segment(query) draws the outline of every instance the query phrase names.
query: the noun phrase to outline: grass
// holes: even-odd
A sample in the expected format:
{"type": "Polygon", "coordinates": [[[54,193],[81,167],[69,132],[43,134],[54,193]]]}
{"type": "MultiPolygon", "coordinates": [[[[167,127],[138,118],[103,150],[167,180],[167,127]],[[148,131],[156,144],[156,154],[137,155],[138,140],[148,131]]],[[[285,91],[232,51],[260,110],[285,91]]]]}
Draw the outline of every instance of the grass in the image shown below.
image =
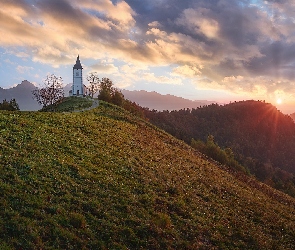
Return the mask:
{"type": "Polygon", "coordinates": [[[72,97],[65,97],[62,102],[57,105],[52,107],[51,105],[45,108],[42,108],[41,111],[50,111],[54,110],[56,112],[67,112],[78,111],[83,109],[88,108],[92,106],[93,100],[92,98],[88,96],[84,97],[70,96],[72,97]]]}
{"type": "Polygon", "coordinates": [[[0,112],[0,249],[206,249],[295,249],[295,199],[243,175],[231,174],[180,141],[120,108],[101,102],[99,107],[90,111],[77,113],[23,112],[0,112]]]}

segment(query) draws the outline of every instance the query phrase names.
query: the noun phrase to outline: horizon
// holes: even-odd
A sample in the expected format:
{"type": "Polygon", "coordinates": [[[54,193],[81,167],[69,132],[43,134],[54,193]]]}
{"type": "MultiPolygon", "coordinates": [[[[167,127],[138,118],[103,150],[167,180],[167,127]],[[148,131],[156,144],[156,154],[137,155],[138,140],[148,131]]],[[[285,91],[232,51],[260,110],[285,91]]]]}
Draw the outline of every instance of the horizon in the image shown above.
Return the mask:
{"type": "MultiPolygon", "coordinates": [[[[179,96],[178,96],[171,94],[161,94],[155,91],[139,90],[119,89],[123,91],[123,95],[124,93],[124,91],[129,91],[133,93],[140,92],[145,92],[149,94],[156,93],[154,94],[160,95],[163,97],[167,96],[171,96],[174,98],[181,98],[185,100],[183,101],[189,101],[198,103],[204,103],[201,105],[209,105],[214,103],[222,106],[236,102],[255,101],[269,103],[273,105],[273,104],[264,100],[247,99],[236,101],[230,101],[227,103],[215,102],[217,101],[212,100],[202,99],[196,100],[192,100],[179,96]]],[[[292,108],[290,110],[292,111],[288,113],[283,111],[279,109],[279,105],[274,105],[277,109],[279,111],[287,115],[291,115],[295,113],[292,108]]],[[[8,90],[16,87],[26,81],[34,85],[35,86],[34,84],[29,81],[25,79],[20,83],[10,88],[3,88],[4,90],[8,90]]],[[[66,89],[71,83],[66,84],[68,85],[63,85],[63,88],[66,90],[66,89]]],[[[65,97],[68,97],[68,93],[66,92],[65,93],[65,97]]],[[[184,107],[184,106],[180,109],[187,108],[189,107],[184,107]]],[[[172,108],[168,110],[176,110],[172,108]]],[[[158,111],[162,111],[162,109],[159,109],[158,111]]],[[[170,105],[173,106],[173,105],[174,104],[170,105]]],[[[165,109],[163,109],[163,110],[167,110],[165,109]]],[[[130,100],[133,101],[135,100],[130,100]]]]}
{"type": "Polygon", "coordinates": [[[189,0],[181,2],[164,0],[155,2],[127,0],[73,1],[64,0],[56,1],[41,1],[28,0],[20,2],[16,1],[4,3],[0,11],[2,17],[0,21],[3,36],[0,37],[0,72],[2,77],[0,87],[6,89],[15,86],[25,79],[37,85],[41,84],[48,74],[55,74],[63,78],[64,85],[72,83],[72,68],[79,54],[83,68],[84,83],[89,72],[97,72],[101,78],[109,77],[119,89],[154,91],[163,95],[168,94],[194,101],[208,100],[223,104],[250,99],[261,100],[271,103],[284,113],[290,114],[295,112],[295,27],[292,15],[295,10],[295,4],[291,0],[275,1],[250,0],[208,1],[203,0],[196,2],[189,0]]]}

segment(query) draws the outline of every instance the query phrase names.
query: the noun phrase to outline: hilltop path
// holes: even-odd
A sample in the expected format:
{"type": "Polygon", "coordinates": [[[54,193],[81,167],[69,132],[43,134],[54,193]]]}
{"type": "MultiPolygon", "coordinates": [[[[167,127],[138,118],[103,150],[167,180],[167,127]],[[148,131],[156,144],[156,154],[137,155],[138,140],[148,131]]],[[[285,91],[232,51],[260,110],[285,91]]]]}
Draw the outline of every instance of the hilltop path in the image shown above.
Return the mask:
{"type": "Polygon", "coordinates": [[[93,109],[99,106],[99,100],[97,99],[93,99],[93,102],[91,107],[86,108],[78,110],[74,110],[73,112],[81,112],[93,109]]]}

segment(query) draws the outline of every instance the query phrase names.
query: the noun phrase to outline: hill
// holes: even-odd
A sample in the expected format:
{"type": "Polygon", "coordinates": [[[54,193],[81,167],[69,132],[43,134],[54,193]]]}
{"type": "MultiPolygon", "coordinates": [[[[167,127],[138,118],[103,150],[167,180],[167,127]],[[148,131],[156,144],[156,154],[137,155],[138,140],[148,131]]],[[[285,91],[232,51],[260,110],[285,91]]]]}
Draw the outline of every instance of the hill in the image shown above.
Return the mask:
{"type": "Polygon", "coordinates": [[[206,141],[208,135],[213,135],[216,143],[223,148],[231,148],[235,153],[240,162],[248,168],[263,180],[270,182],[275,181],[283,185],[286,179],[282,171],[276,176],[276,168],[295,174],[294,158],[295,154],[295,125],[290,116],[283,114],[279,111],[271,104],[258,101],[244,101],[242,102],[237,102],[222,106],[215,104],[209,105],[198,109],[174,111],[170,112],[146,112],[147,116],[152,123],[165,130],[178,138],[190,143],[192,138],[197,140],[206,141]],[[279,179],[279,181],[273,179],[279,179]]]}
{"type": "Polygon", "coordinates": [[[280,112],[271,104],[258,101],[245,101],[241,102],[237,102],[225,105],[212,104],[198,109],[174,111],[170,112],[149,112],[148,117],[152,122],[160,127],[165,128],[170,133],[188,142],[193,138],[205,141],[209,134],[213,135],[217,143],[224,147],[231,147],[236,153],[241,153],[247,157],[252,157],[263,162],[268,162],[285,170],[295,173],[294,159],[295,151],[295,125],[291,117],[280,112]]]}
{"type": "Polygon", "coordinates": [[[9,101],[10,100],[14,98],[17,102],[19,106],[20,110],[27,111],[32,110],[37,110],[41,108],[41,107],[36,101],[32,99],[32,91],[36,88],[33,84],[26,80],[25,79],[22,83],[12,88],[8,89],[4,89],[0,87],[0,101],[5,99],[9,101]]]}
{"type": "Polygon", "coordinates": [[[290,117],[295,121],[295,113],[293,113],[289,115],[291,116],[290,117]]]}
{"type": "Polygon", "coordinates": [[[97,99],[93,99],[90,97],[83,97],[85,98],[74,96],[70,96],[72,97],[64,97],[61,102],[60,102],[56,104],[50,105],[46,107],[44,107],[39,111],[46,112],[52,112],[50,111],[59,112],[77,112],[89,109],[91,109],[92,106],[94,102],[97,102],[98,104],[98,100],[97,99]]]}
{"type": "Polygon", "coordinates": [[[288,196],[254,180],[249,177],[233,173],[209,160],[187,145],[144,121],[117,107],[101,102],[99,107],[92,110],[78,113],[20,112],[0,111],[0,200],[1,204],[0,219],[0,249],[203,249],[295,249],[295,200],[288,196]]]}

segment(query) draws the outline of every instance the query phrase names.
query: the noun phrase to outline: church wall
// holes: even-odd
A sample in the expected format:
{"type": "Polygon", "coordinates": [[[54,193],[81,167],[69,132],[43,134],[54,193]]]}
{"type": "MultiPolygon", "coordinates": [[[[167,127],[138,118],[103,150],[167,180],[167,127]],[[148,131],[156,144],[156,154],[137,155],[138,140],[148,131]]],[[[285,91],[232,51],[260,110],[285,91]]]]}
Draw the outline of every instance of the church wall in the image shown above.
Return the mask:
{"type": "Polygon", "coordinates": [[[73,95],[77,95],[77,91],[79,91],[79,95],[83,95],[84,94],[82,75],[82,70],[80,69],[74,69],[73,72],[73,95]]]}

